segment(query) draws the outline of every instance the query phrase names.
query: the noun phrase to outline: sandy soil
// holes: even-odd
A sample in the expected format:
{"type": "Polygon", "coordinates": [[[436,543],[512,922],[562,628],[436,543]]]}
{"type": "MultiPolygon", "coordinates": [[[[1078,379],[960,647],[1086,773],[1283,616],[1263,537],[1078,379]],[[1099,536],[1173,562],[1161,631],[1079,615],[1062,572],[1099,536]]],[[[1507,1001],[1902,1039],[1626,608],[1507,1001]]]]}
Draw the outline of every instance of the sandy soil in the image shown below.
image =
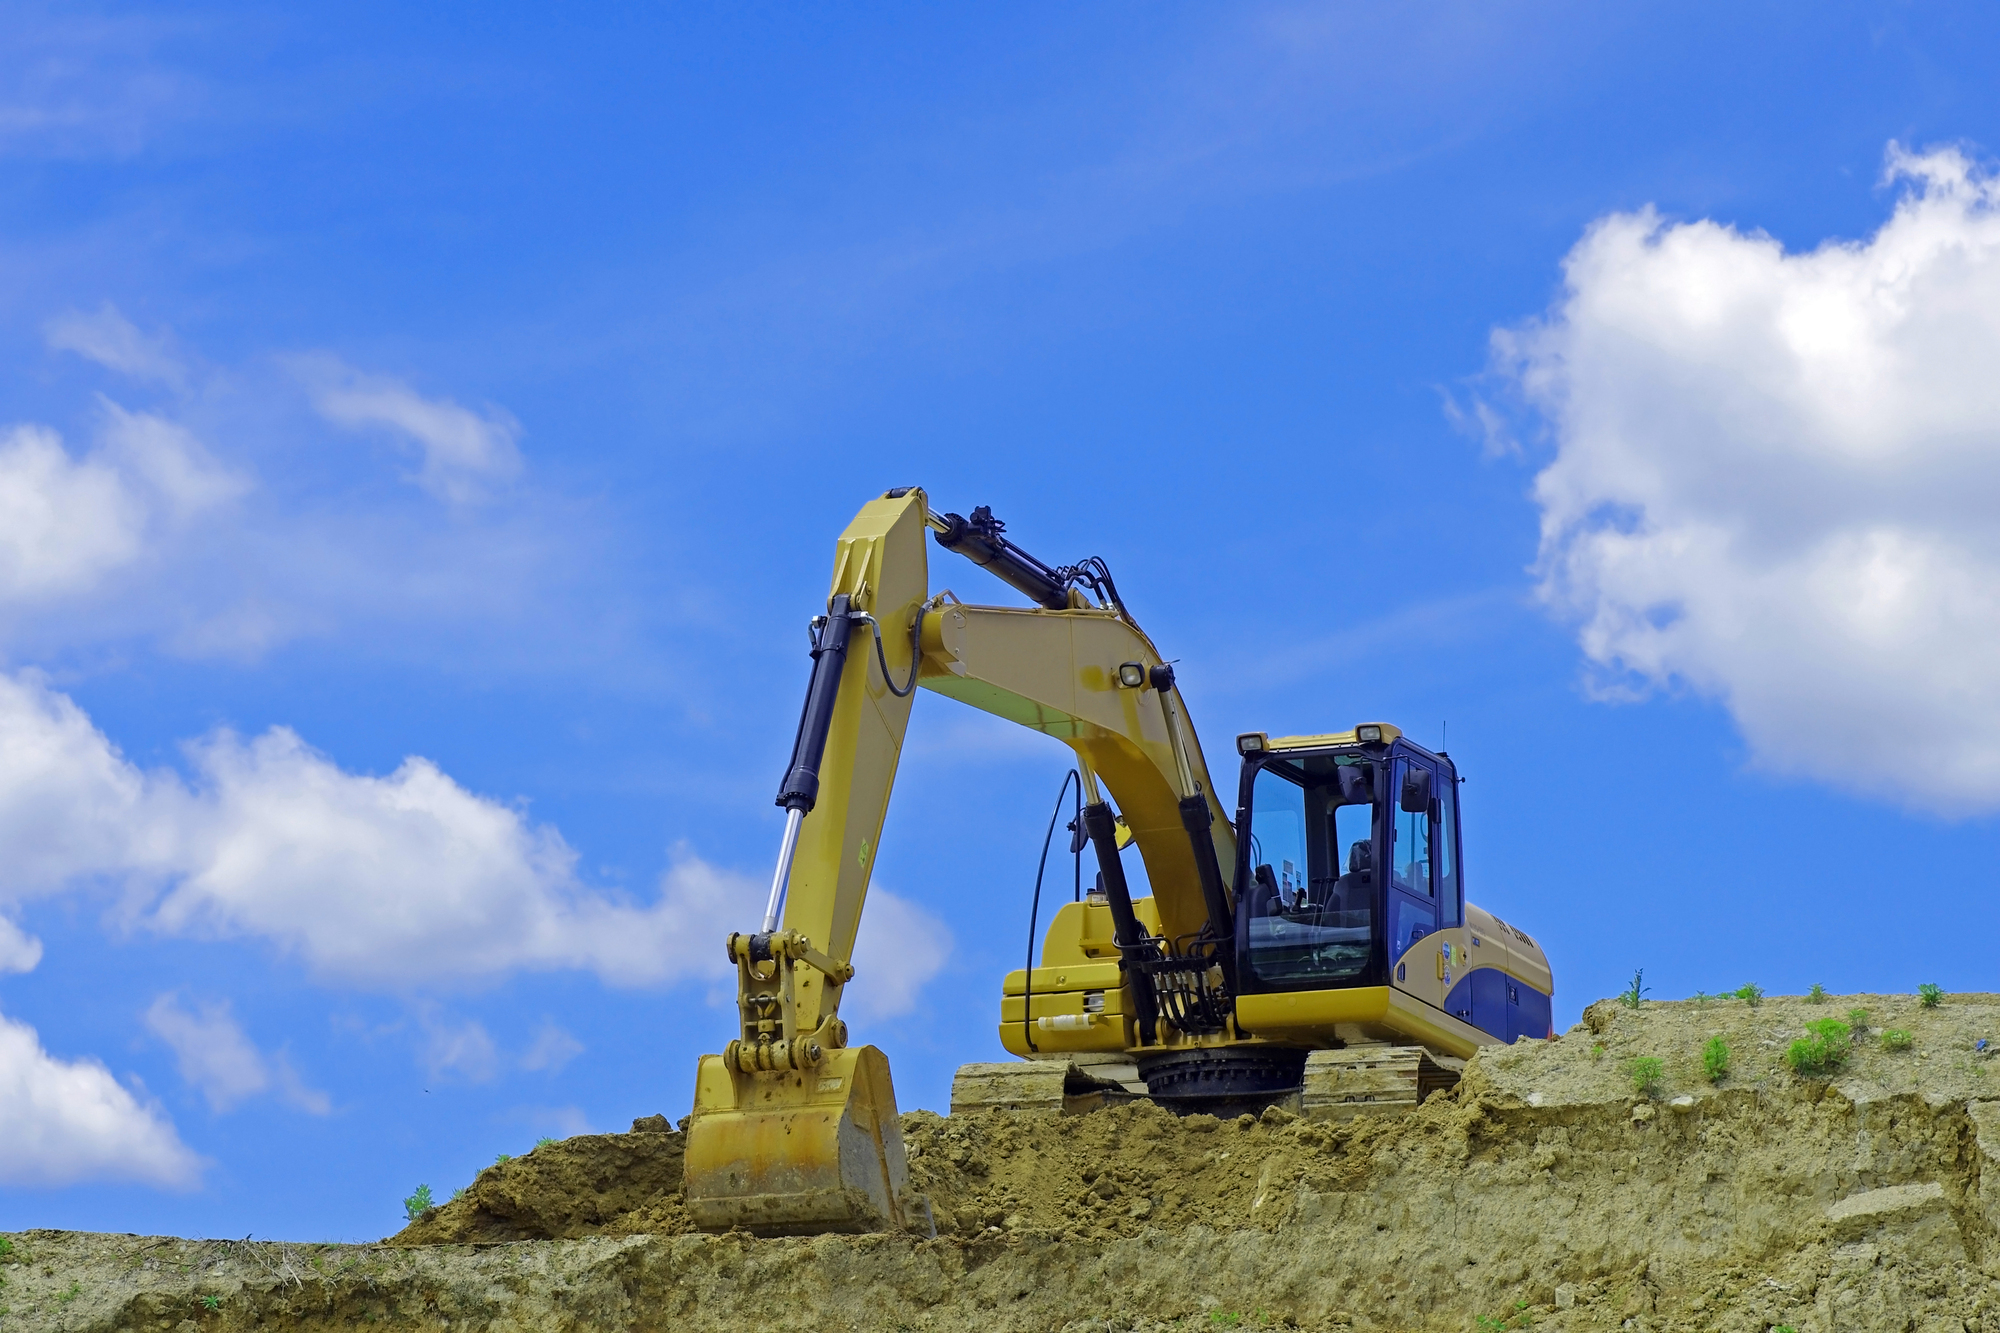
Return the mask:
{"type": "Polygon", "coordinates": [[[935,1201],[941,1235],[771,1239],[691,1234],[679,1206],[680,1135],[656,1116],[631,1133],[565,1140],[483,1173],[460,1198],[376,1247],[252,1244],[46,1232],[21,1232],[0,1268],[0,1329],[312,1330],[364,1326],[421,1329],[960,1329],[1089,1331],[1219,1328],[1612,1330],[2000,1330],[2000,1076],[1978,1043],[2000,1048],[2000,996],[1955,996],[1927,1011],[1912,997],[1857,996],[1814,1005],[1795,998],[1593,1006],[1569,1034],[1482,1053],[1458,1088],[1407,1116],[1322,1125],[1271,1111],[1259,1119],[1175,1118],[1143,1102],[1077,1117],[999,1113],[904,1117],[914,1176],[935,1201]],[[1800,1078],[1782,1060],[1809,1021],[1870,1011],[1840,1071],[1800,1078]],[[1731,1047],[1730,1071],[1716,1084],[1703,1075],[1702,1045],[1718,1035],[1731,1047]],[[1631,1073],[1638,1056],[1661,1062],[1658,1085],[1640,1092],[1631,1073]],[[1879,1034],[1891,1026],[1911,1033],[1909,1050],[1885,1050],[1879,1034]]]}

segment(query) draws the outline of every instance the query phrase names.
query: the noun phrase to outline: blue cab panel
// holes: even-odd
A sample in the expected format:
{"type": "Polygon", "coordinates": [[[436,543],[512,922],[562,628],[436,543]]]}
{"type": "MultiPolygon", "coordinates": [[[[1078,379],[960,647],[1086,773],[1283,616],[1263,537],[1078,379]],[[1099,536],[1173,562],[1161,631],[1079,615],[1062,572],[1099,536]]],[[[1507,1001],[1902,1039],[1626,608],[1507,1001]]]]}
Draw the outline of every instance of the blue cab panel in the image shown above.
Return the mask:
{"type": "Polygon", "coordinates": [[[1468,972],[1453,988],[1445,1000],[1447,1012],[1507,1043],[1521,1037],[1546,1038],[1551,1030],[1551,998],[1495,968],[1486,967],[1468,972]]]}

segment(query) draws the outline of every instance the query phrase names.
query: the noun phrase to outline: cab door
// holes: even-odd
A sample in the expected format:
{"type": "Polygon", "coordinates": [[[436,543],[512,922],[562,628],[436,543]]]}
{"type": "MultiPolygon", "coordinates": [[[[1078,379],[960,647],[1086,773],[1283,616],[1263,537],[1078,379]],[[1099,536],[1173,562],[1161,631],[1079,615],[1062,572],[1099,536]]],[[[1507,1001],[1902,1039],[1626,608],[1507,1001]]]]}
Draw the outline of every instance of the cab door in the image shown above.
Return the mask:
{"type": "Polygon", "coordinates": [[[1389,825],[1386,835],[1386,954],[1392,967],[1414,944],[1440,929],[1436,812],[1439,774],[1431,764],[1412,755],[1395,758],[1388,795],[1389,825]]]}

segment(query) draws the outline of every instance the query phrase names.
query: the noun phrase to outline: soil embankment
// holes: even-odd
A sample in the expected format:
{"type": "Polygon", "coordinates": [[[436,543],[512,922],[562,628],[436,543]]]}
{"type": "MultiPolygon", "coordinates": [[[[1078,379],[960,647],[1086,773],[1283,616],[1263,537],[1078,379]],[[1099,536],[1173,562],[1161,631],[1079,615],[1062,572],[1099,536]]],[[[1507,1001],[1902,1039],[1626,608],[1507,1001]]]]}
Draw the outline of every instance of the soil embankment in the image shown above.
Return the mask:
{"type": "Polygon", "coordinates": [[[1927,1011],[1911,996],[1596,1006],[1562,1039],[1483,1052],[1457,1088],[1408,1115],[1316,1124],[1273,1111],[1258,1119],[1175,1118],[1143,1102],[1077,1117],[999,1113],[905,1116],[914,1179],[934,1200],[940,1235],[770,1239],[692,1234],[678,1202],[681,1136],[657,1116],[622,1134],[567,1139],[486,1171],[458,1198],[376,1247],[207,1242],[49,1232],[18,1233],[2,1275],[0,1329],[314,1330],[366,1326],[419,1329],[958,1329],[1091,1331],[1173,1328],[1664,1330],[2000,1330],[2000,1068],[2000,996],[1957,996],[1927,1011]],[[1870,1011],[1841,1067],[1817,1078],[1793,1074],[1782,1057],[1813,1019],[1846,1019],[1855,1007],[1870,1011]],[[1718,1035],[1730,1046],[1729,1072],[1711,1083],[1702,1047],[1718,1035]],[[1631,1074],[1640,1056],[1659,1061],[1658,1083],[1640,1091],[1631,1074]],[[1888,1049],[1882,1030],[1907,1030],[1908,1049],[1888,1049]]]}

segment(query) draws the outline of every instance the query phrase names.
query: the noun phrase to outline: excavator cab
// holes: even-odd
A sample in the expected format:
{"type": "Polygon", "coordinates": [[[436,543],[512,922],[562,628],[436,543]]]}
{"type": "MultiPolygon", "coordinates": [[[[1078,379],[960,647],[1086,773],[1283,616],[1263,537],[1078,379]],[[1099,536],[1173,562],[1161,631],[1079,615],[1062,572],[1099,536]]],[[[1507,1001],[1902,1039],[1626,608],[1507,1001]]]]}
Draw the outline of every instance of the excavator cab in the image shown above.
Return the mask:
{"type": "Polygon", "coordinates": [[[1456,840],[1456,774],[1448,757],[1430,753],[1378,724],[1367,731],[1394,738],[1367,742],[1342,736],[1285,739],[1276,746],[1260,735],[1246,738],[1239,804],[1247,837],[1239,837],[1238,883],[1247,885],[1237,917],[1238,974],[1245,993],[1383,985],[1396,958],[1434,931],[1462,925],[1456,840]]]}

